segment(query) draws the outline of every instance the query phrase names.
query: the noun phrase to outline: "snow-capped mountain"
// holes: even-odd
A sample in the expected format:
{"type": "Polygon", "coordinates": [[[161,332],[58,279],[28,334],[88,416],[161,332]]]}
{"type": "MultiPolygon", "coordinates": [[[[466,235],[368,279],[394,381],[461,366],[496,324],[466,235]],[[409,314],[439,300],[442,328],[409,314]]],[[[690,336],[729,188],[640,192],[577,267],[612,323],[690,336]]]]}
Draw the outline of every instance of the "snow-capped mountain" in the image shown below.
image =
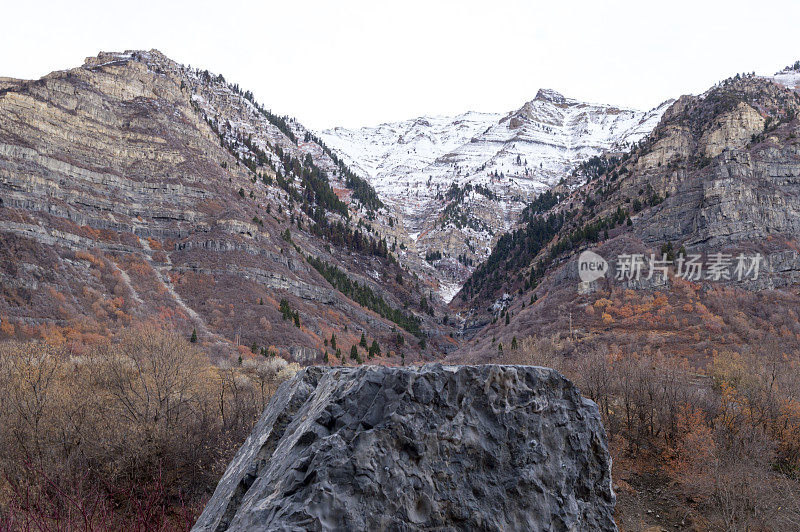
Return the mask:
{"type": "Polygon", "coordinates": [[[467,112],[453,117],[422,117],[401,122],[384,124],[352,130],[338,127],[323,133],[324,138],[330,147],[344,155],[354,168],[375,182],[382,182],[386,177],[403,175],[424,169],[439,157],[458,149],[499,121],[504,114],[467,112]]]}
{"type": "Polygon", "coordinates": [[[568,176],[577,163],[609,150],[616,151],[640,140],[653,129],[671,101],[646,112],[607,105],[581,102],[564,96],[553,90],[541,89],[534,99],[508,114],[466,113],[453,117],[427,117],[357,129],[335,128],[321,132],[321,138],[353,168],[367,177],[385,203],[397,211],[419,254],[434,261],[443,282],[443,295],[455,289],[488,253],[497,237],[512,227],[526,202],[568,176]]]}

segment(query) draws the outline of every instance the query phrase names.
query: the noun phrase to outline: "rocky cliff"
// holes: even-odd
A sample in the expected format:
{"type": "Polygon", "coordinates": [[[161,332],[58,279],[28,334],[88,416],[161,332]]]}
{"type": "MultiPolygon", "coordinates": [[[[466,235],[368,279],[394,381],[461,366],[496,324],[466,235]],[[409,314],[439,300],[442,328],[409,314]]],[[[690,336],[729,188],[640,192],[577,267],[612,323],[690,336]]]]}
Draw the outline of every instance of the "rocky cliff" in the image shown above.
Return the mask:
{"type": "Polygon", "coordinates": [[[419,304],[431,287],[398,263],[398,250],[381,229],[389,226],[387,212],[368,184],[356,178],[319,140],[292,119],[275,115],[222,76],[180,65],[156,51],[133,51],[89,57],[81,67],[52,73],[37,81],[3,80],[0,89],[0,313],[7,334],[81,343],[109,335],[123,326],[148,318],[168,321],[217,351],[234,352],[238,349],[282,355],[307,363],[346,353],[365,335],[368,342],[376,340],[384,352],[413,354],[425,333],[435,339],[441,334],[428,313],[419,304]],[[339,345],[327,345],[334,333],[339,345]]]}
{"type": "MultiPolygon", "coordinates": [[[[797,284],[800,279],[800,254],[797,249],[800,230],[800,96],[787,70],[775,78],[741,74],[720,82],[701,95],[680,97],[664,114],[654,131],[626,152],[590,159],[575,172],[587,182],[572,190],[556,189],[529,204],[522,228],[501,238],[487,261],[478,268],[452,306],[467,313],[466,333],[480,345],[469,345],[467,360],[486,360],[475,353],[496,355],[499,343],[507,347],[515,338],[555,331],[552,316],[561,316],[561,328],[576,315],[589,331],[606,331],[616,320],[634,330],[644,322],[648,331],[655,323],[675,333],[672,339],[687,335],[678,324],[692,321],[680,312],[670,315],[674,305],[691,310],[693,303],[678,293],[654,320],[646,315],[653,309],[647,305],[611,307],[620,313],[588,311],[598,297],[607,301],[621,289],[645,289],[637,297],[653,297],[652,291],[670,292],[677,270],[674,263],[666,281],[615,282],[614,257],[634,253],[661,258],[661,253],[676,255],[682,248],[687,254],[699,254],[706,268],[712,255],[721,253],[729,259],[728,278],[709,279],[707,268],[693,286],[704,295],[730,290],[724,313],[748,315],[753,307],[742,303],[756,297],[739,291],[778,290],[757,295],[768,300],[779,300],[788,308],[797,304],[797,284]],[[593,286],[579,286],[576,263],[578,254],[591,247],[611,261],[612,274],[593,286]],[[736,279],[735,271],[737,256],[761,256],[757,278],[736,279]],[[513,317],[497,322],[510,309],[513,317]],[[636,312],[644,315],[637,323],[636,312]]],[[[712,344],[724,338],[735,346],[735,335],[713,337],[712,344]]],[[[650,260],[642,264],[642,276],[648,276],[650,260]]],[[[707,357],[712,350],[707,345],[698,356],[707,357]]],[[[755,324],[753,329],[770,329],[770,324],[755,324]]]]}
{"type": "Polygon", "coordinates": [[[571,383],[553,370],[527,366],[452,366],[430,365],[419,368],[308,368],[280,387],[252,432],[228,468],[193,530],[202,531],[243,530],[617,530],[612,517],[615,498],[610,482],[610,460],[596,404],[582,397],[571,383]]]}

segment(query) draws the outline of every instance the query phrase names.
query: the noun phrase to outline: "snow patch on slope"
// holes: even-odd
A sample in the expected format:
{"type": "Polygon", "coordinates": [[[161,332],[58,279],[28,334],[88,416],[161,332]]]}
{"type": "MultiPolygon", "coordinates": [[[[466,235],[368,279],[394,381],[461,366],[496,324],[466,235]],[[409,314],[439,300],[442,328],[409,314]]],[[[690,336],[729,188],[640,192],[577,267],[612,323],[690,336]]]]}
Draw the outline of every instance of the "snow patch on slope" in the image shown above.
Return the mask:
{"type": "Polygon", "coordinates": [[[503,116],[499,114],[469,112],[453,117],[423,117],[396,123],[386,123],[376,126],[357,129],[336,128],[324,131],[322,135],[328,146],[343,155],[353,168],[374,182],[385,178],[423,169],[438,157],[456,149],[484,131],[503,116]]]}
{"type": "Polygon", "coordinates": [[[800,90],[800,69],[792,67],[788,67],[772,76],[772,79],[788,88],[800,90]]]}

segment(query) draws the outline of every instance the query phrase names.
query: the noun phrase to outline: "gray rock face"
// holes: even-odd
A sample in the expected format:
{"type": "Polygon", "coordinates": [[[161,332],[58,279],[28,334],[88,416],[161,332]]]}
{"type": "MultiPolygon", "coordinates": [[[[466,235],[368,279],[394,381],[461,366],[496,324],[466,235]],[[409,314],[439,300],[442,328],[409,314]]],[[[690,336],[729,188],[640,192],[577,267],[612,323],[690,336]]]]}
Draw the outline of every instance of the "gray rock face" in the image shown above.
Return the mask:
{"type": "Polygon", "coordinates": [[[612,517],[616,497],[611,488],[611,463],[596,404],[582,397],[568,380],[551,369],[525,366],[436,366],[410,367],[307,368],[280,387],[254,429],[229,466],[193,530],[202,531],[257,530],[617,530],[612,517]]]}
{"type": "MultiPolygon", "coordinates": [[[[119,319],[147,320],[166,312],[175,317],[175,327],[187,333],[195,328],[216,357],[238,357],[233,340],[238,336],[243,345],[269,346],[282,357],[310,364],[323,360],[323,337],[330,337],[331,328],[351,330],[355,341],[362,335],[383,345],[392,344],[395,358],[419,359],[421,351],[413,335],[339,291],[303,258],[311,255],[338,268],[352,281],[368,288],[392,307],[420,318],[420,328],[430,334],[427,350],[440,351],[453,327],[439,323],[417,303],[428,294],[433,269],[418,256],[420,283],[411,283],[395,259],[416,254],[410,251],[383,257],[351,239],[339,239],[340,231],[323,236],[277,182],[275,168],[294,186],[303,188],[298,166],[283,168],[284,157],[315,164],[351,208],[347,217],[375,244],[388,236],[390,213],[384,209],[368,217],[333,158],[299,122],[271,119],[223,77],[180,65],[156,51],[131,51],[123,53],[102,53],[77,68],[52,73],[36,81],[0,80],[0,315],[10,323],[65,326],[78,315],[88,317],[93,331],[116,331],[119,319]],[[279,302],[284,298],[303,323],[280,319],[279,302]],[[97,301],[116,301],[114,312],[91,306],[97,301]],[[284,238],[287,224],[297,220],[290,245],[284,238]]],[[[340,210],[323,209],[329,224],[345,220],[340,210]]],[[[441,301],[427,299],[442,315],[441,301]]]]}

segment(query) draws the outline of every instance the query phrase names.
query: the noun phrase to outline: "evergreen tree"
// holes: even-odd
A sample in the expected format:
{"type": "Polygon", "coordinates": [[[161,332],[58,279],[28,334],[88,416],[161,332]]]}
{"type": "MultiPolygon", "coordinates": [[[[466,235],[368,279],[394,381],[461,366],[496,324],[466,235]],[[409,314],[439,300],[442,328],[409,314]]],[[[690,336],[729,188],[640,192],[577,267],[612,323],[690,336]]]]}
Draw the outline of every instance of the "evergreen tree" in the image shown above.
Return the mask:
{"type": "Polygon", "coordinates": [[[357,360],[359,357],[358,350],[356,345],[351,346],[350,354],[350,358],[353,360],[357,360]]]}
{"type": "Polygon", "coordinates": [[[367,341],[364,333],[362,332],[361,338],[359,344],[362,348],[367,349],[368,345],[367,346],[367,341]]]}
{"type": "Polygon", "coordinates": [[[512,339],[511,348],[512,350],[516,350],[518,346],[517,339],[515,335],[512,339]]]}
{"type": "Polygon", "coordinates": [[[333,332],[330,340],[330,344],[333,349],[336,349],[336,341],[335,332],[334,334],[333,332]]]}
{"type": "Polygon", "coordinates": [[[354,301],[367,308],[373,310],[381,316],[393,322],[418,337],[423,334],[420,328],[420,320],[415,316],[407,314],[398,309],[392,307],[380,296],[376,294],[366,285],[362,285],[352,280],[342,270],[310,255],[307,258],[308,263],[316,269],[331,285],[354,301]]]}
{"type": "Polygon", "coordinates": [[[285,298],[282,298],[279,304],[279,308],[282,315],[283,320],[287,320],[292,318],[293,314],[290,306],[288,302],[285,298]]]}
{"type": "Polygon", "coordinates": [[[420,307],[423,311],[427,312],[428,310],[428,301],[427,297],[423,296],[422,295],[420,302],[420,307]]]}
{"type": "Polygon", "coordinates": [[[666,244],[662,245],[661,250],[662,256],[665,256],[668,261],[672,262],[675,258],[675,256],[672,243],[669,240],[666,244]]]}
{"type": "Polygon", "coordinates": [[[373,356],[380,355],[381,351],[379,346],[377,342],[377,340],[373,340],[373,342],[369,349],[369,357],[372,358],[373,356]]]}

